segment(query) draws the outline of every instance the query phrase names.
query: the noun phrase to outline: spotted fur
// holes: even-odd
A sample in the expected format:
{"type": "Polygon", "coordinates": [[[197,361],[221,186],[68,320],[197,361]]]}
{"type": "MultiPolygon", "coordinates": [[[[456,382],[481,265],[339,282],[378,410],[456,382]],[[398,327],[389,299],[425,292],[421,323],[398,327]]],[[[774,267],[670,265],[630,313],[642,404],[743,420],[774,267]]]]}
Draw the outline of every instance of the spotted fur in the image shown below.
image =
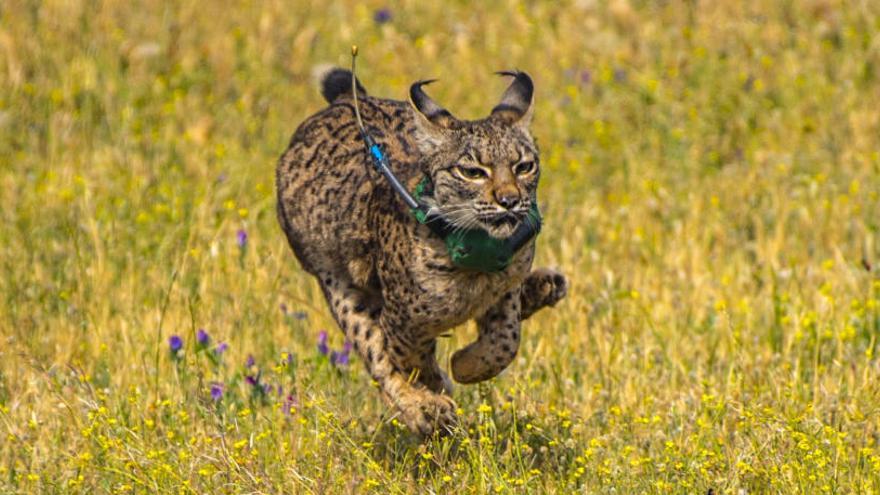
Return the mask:
{"type": "MultiPolygon", "coordinates": [[[[519,349],[521,321],[543,307],[554,304],[566,294],[566,278],[548,268],[531,271],[534,242],[522,249],[502,273],[463,272],[452,264],[443,242],[424,225],[420,225],[369,162],[355,121],[352,95],[341,87],[350,74],[337,68],[325,80],[323,91],[330,105],[301,123],[277,166],[277,217],[301,266],[317,278],[333,316],[379,386],[384,397],[411,430],[426,435],[449,428],[455,420],[450,381],[435,360],[436,337],[467,320],[477,319],[479,338],[452,356],[453,377],[464,384],[493,378],[509,365],[519,349]]],[[[425,175],[431,178],[431,206],[460,228],[482,227],[499,238],[510,234],[522,220],[536,196],[539,173],[539,153],[527,128],[531,113],[531,79],[517,71],[514,82],[489,117],[475,121],[458,120],[426,96],[420,83],[413,84],[410,103],[371,97],[359,87],[360,109],[366,127],[387,153],[395,173],[411,191],[425,175]]]]}

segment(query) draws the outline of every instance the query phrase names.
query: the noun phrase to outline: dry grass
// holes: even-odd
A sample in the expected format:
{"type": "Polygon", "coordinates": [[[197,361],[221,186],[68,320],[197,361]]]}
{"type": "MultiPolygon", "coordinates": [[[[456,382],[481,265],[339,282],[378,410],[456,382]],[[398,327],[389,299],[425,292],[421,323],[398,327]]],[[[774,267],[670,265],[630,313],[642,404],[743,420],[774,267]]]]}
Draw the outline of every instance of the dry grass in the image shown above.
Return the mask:
{"type": "MultiPolygon", "coordinates": [[[[388,6],[390,22],[376,22],[377,2],[325,5],[324,1],[209,3],[12,0],[0,9],[0,493],[68,492],[565,493],[739,493],[880,493],[880,308],[880,200],[880,9],[876,2],[821,0],[798,2],[518,2],[452,3],[405,1],[388,6]],[[274,163],[298,122],[323,105],[311,75],[321,63],[344,64],[350,43],[362,46],[361,78],[373,94],[402,98],[413,79],[440,77],[431,94],[465,118],[485,114],[506,84],[491,72],[515,66],[533,73],[538,90],[534,129],[543,150],[542,204],[547,225],[539,240],[539,263],[560,266],[573,282],[569,299],[527,323],[521,356],[501,378],[476,387],[457,387],[463,429],[451,439],[420,444],[388,418],[360,363],[340,369],[315,350],[318,331],[329,329],[333,348],[342,343],[313,281],[298,269],[274,217],[274,163]],[[174,358],[167,346],[171,335],[181,335],[185,348],[174,358]],[[258,368],[270,394],[246,381],[258,368]],[[199,347],[196,329],[206,328],[213,343],[199,347]],[[211,384],[224,384],[222,401],[210,398],[211,384]],[[221,340],[230,348],[218,359],[211,349],[221,340]],[[249,234],[245,250],[235,242],[239,229],[249,234]]],[[[442,348],[443,359],[474,336],[472,327],[462,329],[442,348]]]]}

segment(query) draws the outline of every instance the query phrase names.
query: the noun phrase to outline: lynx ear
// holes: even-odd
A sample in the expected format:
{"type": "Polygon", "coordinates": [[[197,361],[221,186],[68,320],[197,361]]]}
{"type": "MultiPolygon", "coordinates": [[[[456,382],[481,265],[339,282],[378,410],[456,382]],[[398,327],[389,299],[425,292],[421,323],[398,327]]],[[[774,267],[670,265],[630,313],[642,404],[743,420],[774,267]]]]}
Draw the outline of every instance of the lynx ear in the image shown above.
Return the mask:
{"type": "Polygon", "coordinates": [[[435,102],[422,90],[422,86],[436,81],[434,80],[420,80],[411,85],[410,92],[411,101],[413,105],[427,120],[436,125],[448,129],[455,128],[458,121],[449,111],[441,107],[435,102]]]}
{"type": "Polygon", "coordinates": [[[416,136],[419,148],[424,152],[429,152],[439,146],[447,140],[451,131],[458,127],[459,121],[447,110],[441,107],[435,102],[422,90],[422,86],[434,82],[434,80],[422,80],[411,85],[410,95],[417,132],[416,136]]]}
{"type": "Polygon", "coordinates": [[[533,82],[529,75],[524,72],[518,71],[501,71],[496,74],[514,77],[513,81],[503,94],[500,103],[494,107],[490,114],[494,117],[509,124],[514,124],[524,126],[528,126],[531,120],[534,88],[533,82]]]}

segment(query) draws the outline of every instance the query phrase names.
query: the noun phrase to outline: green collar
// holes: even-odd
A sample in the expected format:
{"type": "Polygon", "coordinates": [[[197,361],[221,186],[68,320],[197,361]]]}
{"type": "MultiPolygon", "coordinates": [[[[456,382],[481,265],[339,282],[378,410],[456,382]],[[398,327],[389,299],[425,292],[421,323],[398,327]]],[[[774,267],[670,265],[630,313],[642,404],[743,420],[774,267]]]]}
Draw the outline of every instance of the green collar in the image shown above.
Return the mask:
{"type": "MultiPolygon", "coordinates": [[[[419,223],[429,226],[435,233],[443,239],[453,263],[462,269],[490,273],[502,271],[509,265],[514,255],[540,232],[541,218],[537,204],[533,201],[532,206],[528,213],[528,221],[522,223],[508,238],[500,239],[491,236],[483,229],[462,230],[453,227],[442,217],[429,215],[427,208],[412,208],[411,211],[419,223]]],[[[430,185],[430,179],[426,176],[419,183],[412,194],[420,204],[430,185]]]]}

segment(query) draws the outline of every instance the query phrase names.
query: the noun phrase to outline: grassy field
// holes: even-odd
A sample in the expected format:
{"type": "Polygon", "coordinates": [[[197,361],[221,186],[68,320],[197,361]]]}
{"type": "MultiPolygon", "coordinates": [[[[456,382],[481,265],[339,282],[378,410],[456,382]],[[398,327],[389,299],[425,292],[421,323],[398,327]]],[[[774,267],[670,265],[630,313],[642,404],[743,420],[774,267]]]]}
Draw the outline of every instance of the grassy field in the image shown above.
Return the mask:
{"type": "MultiPolygon", "coordinates": [[[[16,0],[0,2],[0,493],[776,493],[880,493],[880,82],[880,3],[865,0],[727,1],[397,2],[254,1],[183,3],[152,1],[16,0]],[[373,94],[402,99],[414,79],[439,77],[430,94],[464,118],[485,116],[507,84],[492,72],[513,67],[531,72],[538,86],[533,130],[542,149],[543,182],[539,192],[547,226],[538,240],[538,264],[560,267],[572,282],[569,298],[525,324],[521,354],[501,378],[455,389],[462,429],[450,438],[421,443],[390,418],[360,362],[319,351],[320,331],[328,331],[328,348],[339,351],[343,343],[313,280],[300,270],[274,218],[274,166],[299,121],[324,106],[312,76],[326,64],[346,65],[351,43],[361,46],[360,77],[373,94]]],[[[471,324],[441,344],[442,361],[475,336],[471,324]]]]}

